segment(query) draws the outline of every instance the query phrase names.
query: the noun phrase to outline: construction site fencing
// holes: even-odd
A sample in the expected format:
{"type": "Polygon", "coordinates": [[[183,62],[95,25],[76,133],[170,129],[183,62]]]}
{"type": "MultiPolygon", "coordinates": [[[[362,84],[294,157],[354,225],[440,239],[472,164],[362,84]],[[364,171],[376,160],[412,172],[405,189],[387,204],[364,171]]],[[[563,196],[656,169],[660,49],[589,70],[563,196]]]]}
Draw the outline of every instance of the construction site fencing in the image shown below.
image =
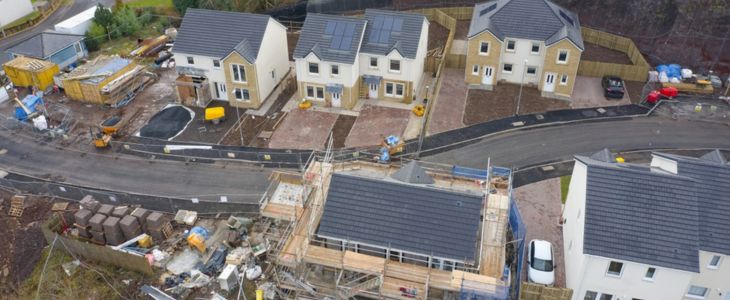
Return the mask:
{"type": "Polygon", "coordinates": [[[511,198],[510,204],[509,219],[509,223],[512,234],[513,243],[515,251],[515,267],[512,276],[513,276],[510,299],[518,299],[520,292],[520,285],[522,272],[524,264],[525,249],[526,227],[516,202],[511,198]]]}
{"type": "Polygon", "coordinates": [[[581,33],[584,41],[590,43],[621,52],[626,54],[632,63],[630,64],[622,64],[602,62],[597,61],[581,60],[578,69],[578,75],[593,77],[600,77],[608,75],[618,76],[625,80],[644,82],[647,78],[650,66],[637,47],[631,39],[606,32],[586,27],[581,27],[581,33]]]}
{"type": "Polygon", "coordinates": [[[258,196],[244,195],[225,195],[226,202],[220,200],[222,195],[209,195],[182,197],[149,195],[147,194],[112,191],[99,188],[93,188],[53,182],[18,174],[11,173],[0,179],[0,187],[8,191],[19,194],[29,194],[78,202],[86,196],[92,196],[102,203],[114,205],[138,205],[145,208],[172,214],[181,209],[197,211],[201,214],[223,214],[256,215],[258,211],[258,196]]]}

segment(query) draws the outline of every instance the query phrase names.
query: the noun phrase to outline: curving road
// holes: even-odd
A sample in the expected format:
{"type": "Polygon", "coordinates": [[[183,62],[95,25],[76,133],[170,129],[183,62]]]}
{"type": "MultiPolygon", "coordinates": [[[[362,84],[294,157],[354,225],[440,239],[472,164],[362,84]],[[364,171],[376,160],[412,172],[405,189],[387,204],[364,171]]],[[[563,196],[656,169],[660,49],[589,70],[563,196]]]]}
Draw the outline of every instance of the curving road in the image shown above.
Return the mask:
{"type": "Polygon", "coordinates": [[[487,164],[487,158],[491,157],[493,165],[520,168],[550,162],[569,160],[576,154],[589,154],[605,148],[615,151],[644,149],[693,148],[730,148],[730,126],[725,124],[682,120],[675,120],[659,117],[649,117],[626,120],[570,124],[558,126],[516,131],[484,138],[477,142],[460,148],[424,158],[428,161],[479,168],[484,168],[487,164]]]}

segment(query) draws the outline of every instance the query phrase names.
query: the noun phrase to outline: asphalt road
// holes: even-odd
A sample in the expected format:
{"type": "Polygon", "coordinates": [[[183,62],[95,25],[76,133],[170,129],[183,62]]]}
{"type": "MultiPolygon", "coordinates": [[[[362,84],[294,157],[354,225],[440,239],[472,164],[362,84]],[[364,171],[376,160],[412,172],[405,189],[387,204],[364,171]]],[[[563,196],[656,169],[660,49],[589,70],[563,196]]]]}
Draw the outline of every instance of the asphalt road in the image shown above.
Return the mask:
{"type": "Polygon", "coordinates": [[[54,25],[72,16],[100,3],[106,6],[111,6],[115,2],[112,0],[104,0],[100,1],[90,0],[73,0],[72,5],[63,5],[57,9],[54,13],[41,23],[35,27],[4,39],[0,39],[0,55],[6,56],[5,50],[14,45],[36,34],[44,31],[48,29],[53,29],[54,25]]]}
{"type": "Polygon", "coordinates": [[[570,124],[559,126],[516,131],[487,137],[473,144],[450,151],[423,158],[428,161],[479,168],[487,167],[487,158],[491,157],[493,165],[520,168],[551,162],[569,160],[576,154],[589,154],[605,148],[615,151],[647,149],[678,148],[690,149],[695,148],[730,148],[730,126],[724,124],[694,121],[678,120],[656,117],[626,120],[570,124]]]}
{"type": "Polygon", "coordinates": [[[134,157],[105,155],[99,155],[92,151],[88,154],[59,149],[10,134],[4,130],[0,130],[0,148],[8,151],[0,155],[0,169],[43,178],[65,178],[64,182],[89,187],[100,188],[133,193],[139,193],[160,196],[168,196],[186,199],[195,197],[201,200],[219,201],[221,196],[227,196],[229,202],[237,202],[256,203],[267,187],[270,170],[247,166],[238,163],[226,164],[193,164],[164,160],[147,160],[134,157]]]}

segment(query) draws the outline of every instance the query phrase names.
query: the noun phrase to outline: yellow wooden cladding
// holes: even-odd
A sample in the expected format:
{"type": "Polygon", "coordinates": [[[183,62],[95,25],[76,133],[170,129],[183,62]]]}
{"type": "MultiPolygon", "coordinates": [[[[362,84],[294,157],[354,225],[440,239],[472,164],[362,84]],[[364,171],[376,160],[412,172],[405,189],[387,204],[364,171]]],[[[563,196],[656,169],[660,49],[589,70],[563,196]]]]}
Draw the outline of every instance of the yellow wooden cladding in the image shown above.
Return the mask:
{"type": "Polygon", "coordinates": [[[53,76],[59,72],[59,66],[51,62],[25,57],[18,57],[3,65],[3,68],[7,76],[15,86],[24,87],[36,87],[43,91],[54,84],[53,76]]]}

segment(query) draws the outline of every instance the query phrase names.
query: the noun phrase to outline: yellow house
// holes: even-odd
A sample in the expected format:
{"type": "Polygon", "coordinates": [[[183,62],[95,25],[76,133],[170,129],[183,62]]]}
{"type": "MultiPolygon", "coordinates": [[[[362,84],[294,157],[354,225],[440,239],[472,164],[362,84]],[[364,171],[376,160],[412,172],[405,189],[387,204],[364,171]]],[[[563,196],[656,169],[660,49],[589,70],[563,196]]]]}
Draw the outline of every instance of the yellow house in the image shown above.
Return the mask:
{"type": "Polygon", "coordinates": [[[578,16],[548,0],[495,0],[475,5],[468,34],[465,80],[471,87],[491,90],[493,86],[501,82],[530,85],[535,86],[546,97],[569,100],[572,93],[582,52],[584,48],[578,16]]]}

